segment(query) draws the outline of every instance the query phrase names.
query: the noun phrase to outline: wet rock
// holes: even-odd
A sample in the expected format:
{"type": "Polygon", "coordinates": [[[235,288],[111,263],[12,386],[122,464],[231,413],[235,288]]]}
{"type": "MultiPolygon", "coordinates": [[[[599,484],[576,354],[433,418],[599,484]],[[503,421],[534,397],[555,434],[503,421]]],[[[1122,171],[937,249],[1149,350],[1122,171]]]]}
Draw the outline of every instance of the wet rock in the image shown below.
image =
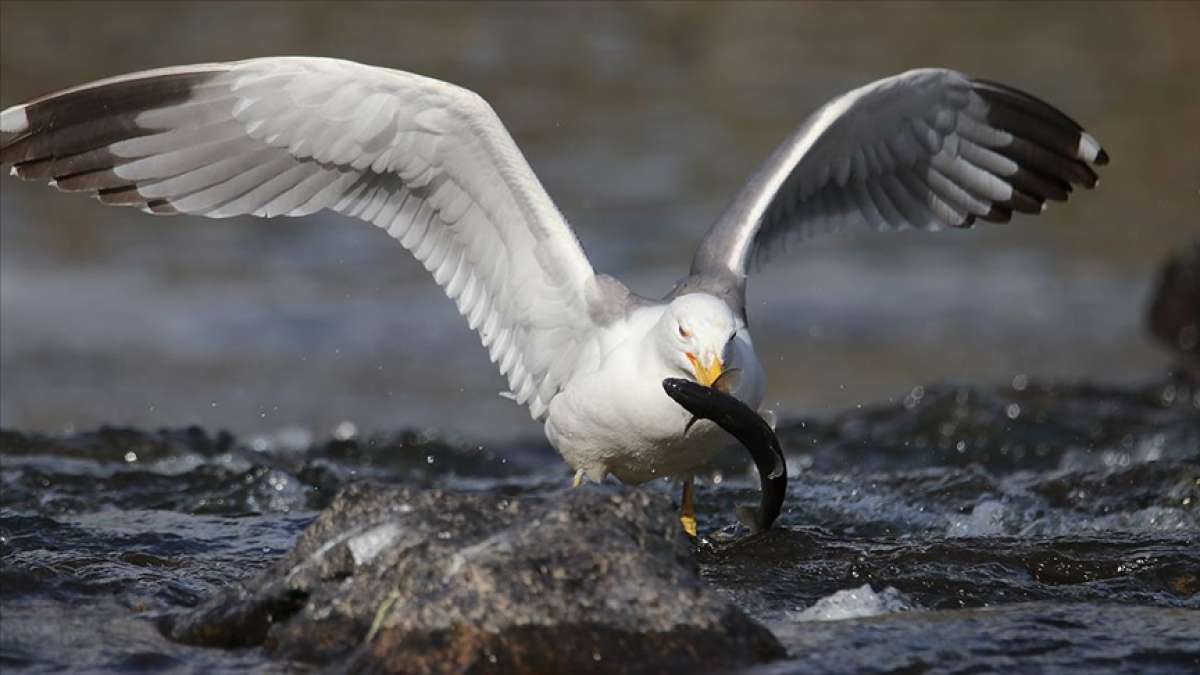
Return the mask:
{"type": "Polygon", "coordinates": [[[273,656],[364,672],[642,672],[722,670],[783,656],[783,649],[770,633],[701,581],[691,547],[682,535],[668,496],[645,491],[598,488],[515,496],[491,493],[458,493],[354,484],[343,491],[303,534],[291,552],[256,579],[235,585],[192,612],[168,619],[163,631],[181,642],[220,647],[263,645],[273,656]]]}

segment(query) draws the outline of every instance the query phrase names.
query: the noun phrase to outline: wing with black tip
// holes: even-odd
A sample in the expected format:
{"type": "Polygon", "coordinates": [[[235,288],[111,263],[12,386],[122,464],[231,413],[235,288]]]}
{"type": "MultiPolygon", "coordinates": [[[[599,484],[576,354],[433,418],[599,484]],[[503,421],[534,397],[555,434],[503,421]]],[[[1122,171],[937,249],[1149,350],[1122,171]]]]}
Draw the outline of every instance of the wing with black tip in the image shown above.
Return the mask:
{"type": "Polygon", "coordinates": [[[693,261],[692,274],[708,278],[734,278],[743,284],[752,262],[761,259],[786,242],[845,229],[883,230],[912,228],[928,230],[969,227],[977,220],[1005,222],[1016,212],[1040,214],[1048,201],[1065,201],[1076,185],[1092,188],[1098,182],[1093,166],[1107,163],[1108,157],[1097,141],[1068,116],[1038,98],[1013,88],[942,69],[920,69],[883,79],[847,93],[821,107],[783,142],[736,196],[706,236],[693,261]]]}

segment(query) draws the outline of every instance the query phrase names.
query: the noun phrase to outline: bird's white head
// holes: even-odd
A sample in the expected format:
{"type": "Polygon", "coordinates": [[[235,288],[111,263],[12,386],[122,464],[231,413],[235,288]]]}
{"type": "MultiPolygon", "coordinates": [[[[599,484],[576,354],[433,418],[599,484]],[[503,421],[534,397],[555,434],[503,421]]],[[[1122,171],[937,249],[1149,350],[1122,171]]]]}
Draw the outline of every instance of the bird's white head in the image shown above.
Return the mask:
{"type": "Polygon", "coordinates": [[[733,312],[725,302],[707,293],[693,293],[680,296],[671,301],[657,327],[658,343],[667,362],[687,376],[706,386],[710,386],[720,377],[726,366],[727,354],[737,328],[736,319],[733,312]]]}

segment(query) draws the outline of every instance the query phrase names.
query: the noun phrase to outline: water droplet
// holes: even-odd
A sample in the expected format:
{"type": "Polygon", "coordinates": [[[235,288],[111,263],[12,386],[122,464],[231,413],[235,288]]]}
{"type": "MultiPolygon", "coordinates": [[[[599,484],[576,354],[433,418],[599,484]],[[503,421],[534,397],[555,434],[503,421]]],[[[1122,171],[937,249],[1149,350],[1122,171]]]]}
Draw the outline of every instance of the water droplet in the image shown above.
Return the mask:
{"type": "Polygon", "coordinates": [[[911,409],[917,406],[924,397],[925,393],[923,386],[917,385],[905,397],[903,403],[906,409],[911,409]]]}
{"type": "Polygon", "coordinates": [[[357,433],[357,426],[352,422],[347,420],[341,422],[334,428],[333,435],[336,440],[343,441],[349,440],[355,437],[357,433]]]}
{"type": "Polygon", "coordinates": [[[427,455],[425,459],[426,463],[430,465],[434,464],[435,460],[434,456],[432,455],[427,455]]]}
{"type": "Polygon", "coordinates": [[[1013,377],[1011,385],[1015,391],[1024,391],[1028,385],[1028,376],[1022,373],[1023,374],[1018,374],[1013,377]]]}
{"type": "Polygon", "coordinates": [[[124,454],[124,460],[128,463],[132,463],[137,461],[138,457],[136,453],[132,451],[129,451],[124,454]]]}
{"type": "Polygon", "coordinates": [[[1019,417],[1021,413],[1021,409],[1018,403],[1012,403],[1007,406],[1005,411],[1006,415],[1009,419],[1015,420],[1019,417]]]}

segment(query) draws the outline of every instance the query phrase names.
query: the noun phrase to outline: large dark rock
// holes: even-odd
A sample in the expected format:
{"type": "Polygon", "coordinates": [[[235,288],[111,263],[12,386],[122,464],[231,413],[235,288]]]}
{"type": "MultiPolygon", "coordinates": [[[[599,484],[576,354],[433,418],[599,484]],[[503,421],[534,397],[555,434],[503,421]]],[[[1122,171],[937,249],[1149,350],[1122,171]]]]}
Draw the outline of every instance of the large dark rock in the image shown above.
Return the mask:
{"type": "Polygon", "coordinates": [[[176,617],[163,627],[176,641],[224,647],[263,645],[275,656],[359,671],[446,672],[660,672],[667,670],[723,670],[784,655],[776,638],[699,579],[692,549],[682,534],[668,496],[651,492],[610,488],[587,488],[540,495],[507,496],[491,493],[448,493],[356,484],[345,489],[300,538],[293,550],[258,578],[226,590],[190,614],[176,617]],[[368,633],[378,618],[377,632],[368,633]]]}

